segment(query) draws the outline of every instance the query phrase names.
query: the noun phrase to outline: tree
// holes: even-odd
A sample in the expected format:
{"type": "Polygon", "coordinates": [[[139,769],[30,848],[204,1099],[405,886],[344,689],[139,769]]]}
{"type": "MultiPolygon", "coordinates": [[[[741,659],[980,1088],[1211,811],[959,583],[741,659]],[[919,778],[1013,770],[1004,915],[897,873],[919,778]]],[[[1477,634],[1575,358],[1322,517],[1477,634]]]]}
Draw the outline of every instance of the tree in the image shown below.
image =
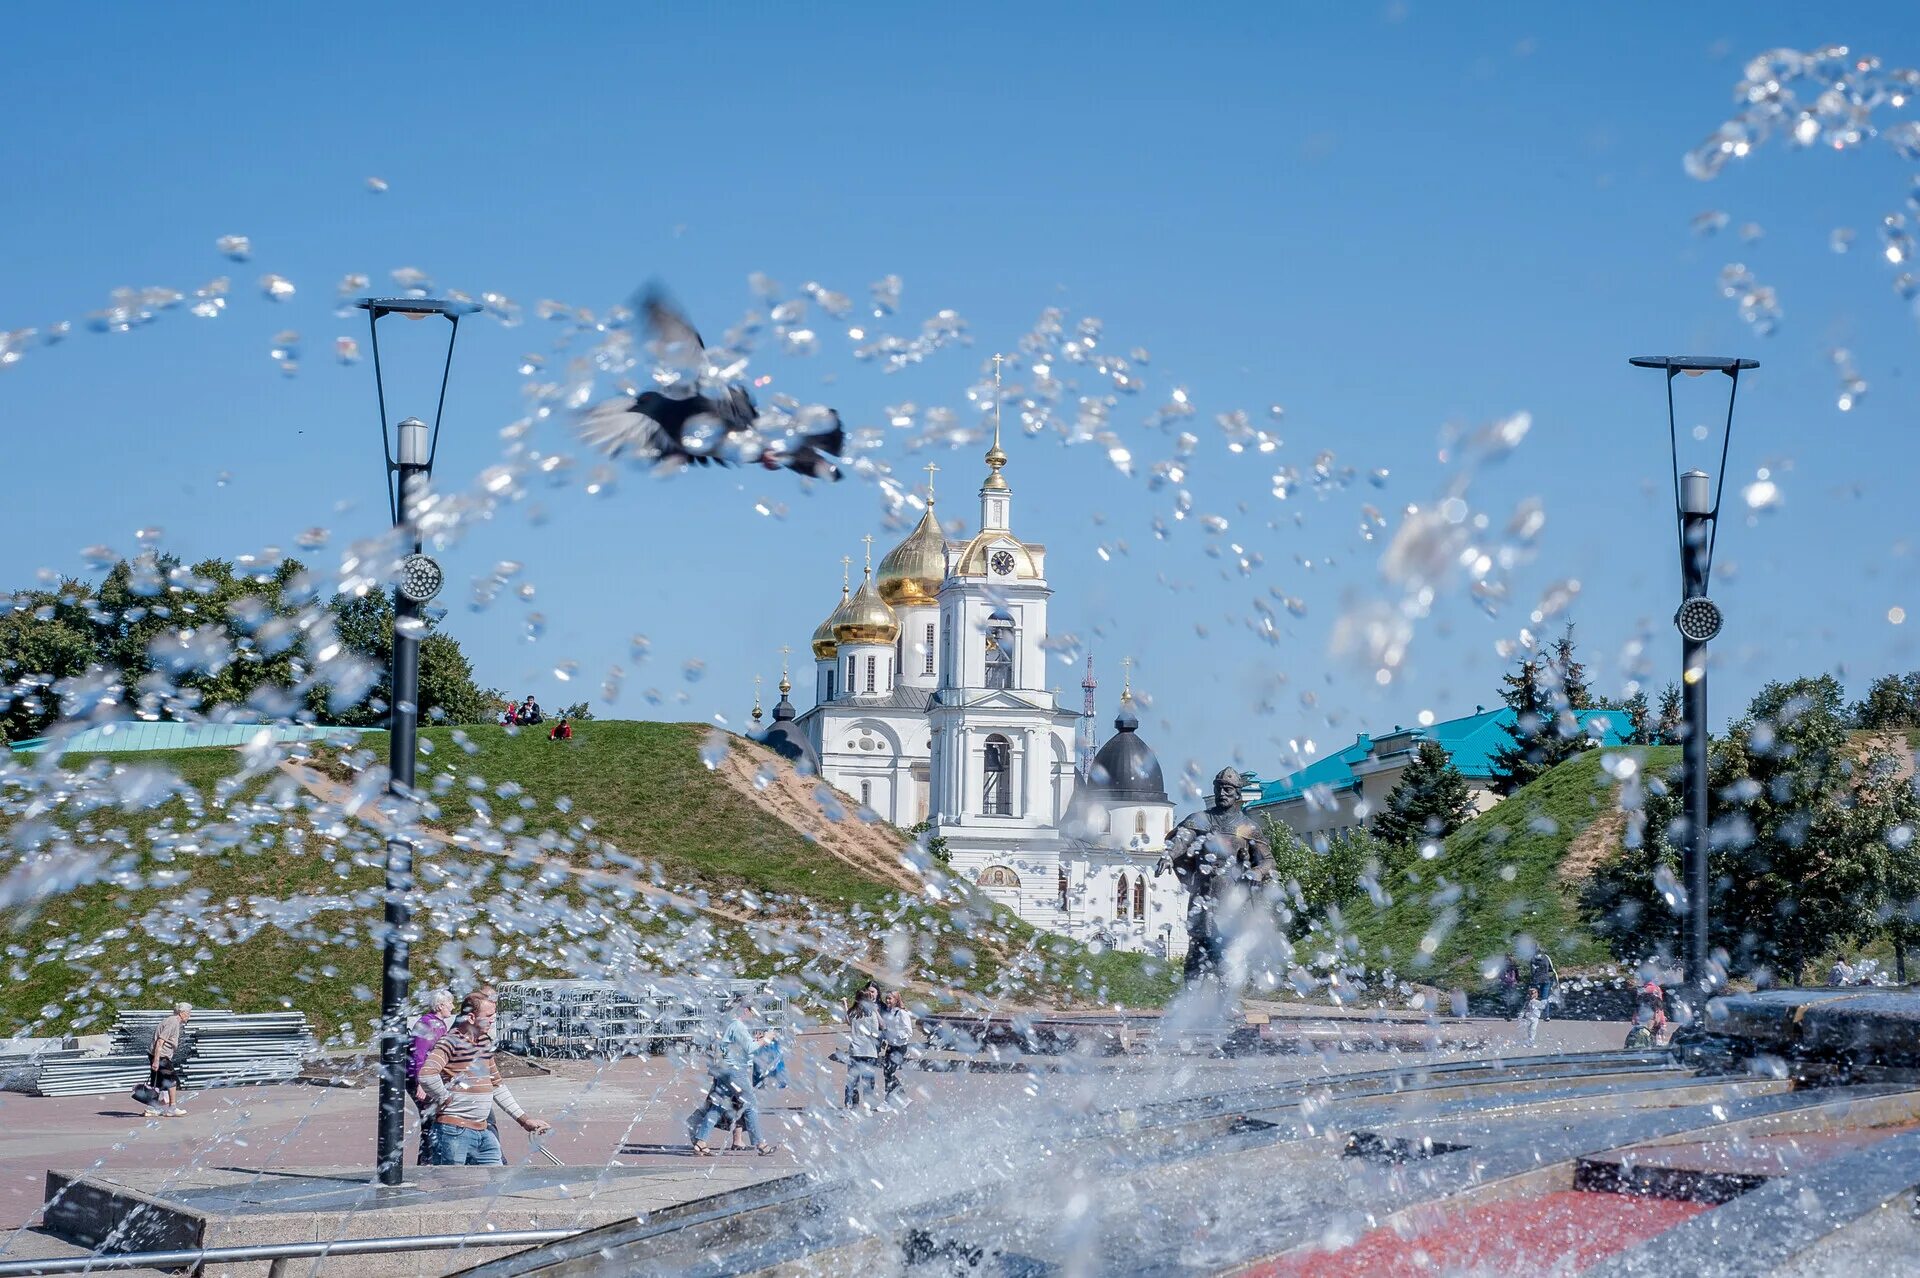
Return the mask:
{"type": "Polygon", "coordinates": [[[1864,729],[1902,729],[1920,727],[1920,670],[1903,675],[1888,674],[1877,679],[1871,684],[1866,698],[1855,705],[1852,714],[1855,725],[1864,729]]]}
{"type": "Polygon", "coordinates": [[[1516,716],[1506,727],[1510,742],[1494,752],[1490,760],[1495,774],[1495,789],[1507,796],[1590,745],[1571,709],[1564,705],[1566,695],[1559,690],[1550,659],[1535,657],[1522,660],[1518,670],[1503,676],[1503,698],[1516,716]]]}
{"type": "MultiPolygon", "coordinates": [[[[1885,848],[1894,838],[1885,801],[1863,814],[1854,791],[1859,767],[1848,745],[1843,691],[1831,675],[1767,684],[1710,754],[1708,875],[1712,892],[1710,945],[1727,950],[1737,973],[1766,968],[1798,981],[1810,959],[1883,925],[1876,904],[1902,888],[1892,885],[1885,848]]],[[[1634,960],[1654,952],[1675,953],[1685,890],[1679,870],[1687,829],[1676,769],[1667,779],[1649,778],[1643,823],[1630,822],[1624,847],[1596,876],[1583,902],[1620,957],[1634,960]]]]}
{"type": "Polygon", "coordinates": [[[594,717],[588,702],[583,700],[563,707],[558,711],[558,717],[583,722],[592,721],[594,717]]]}
{"type": "Polygon", "coordinates": [[[1624,708],[1631,728],[1626,740],[1629,745],[1642,746],[1655,744],[1656,730],[1651,720],[1652,714],[1647,697],[1643,691],[1637,688],[1626,700],[1624,708]]]}
{"type": "Polygon", "coordinates": [[[1679,745],[1683,739],[1684,712],[1682,691],[1678,683],[1670,682],[1662,689],[1657,714],[1654,723],[1654,744],[1679,745]]]}
{"type": "Polygon", "coordinates": [[[1368,881],[1377,882],[1384,871],[1387,850],[1365,829],[1315,834],[1309,843],[1283,823],[1262,817],[1263,832],[1274,854],[1276,882],[1280,883],[1288,905],[1281,920],[1291,938],[1299,938],[1317,924],[1329,922],[1334,914],[1353,908],[1368,891],[1368,881]]]}
{"type": "MultiPolygon", "coordinates": [[[[393,606],[389,592],[374,590],[362,595],[337,595],[328,605],[340,643],[378,672],[369,689],[346,707],[331,706],[328,689],[316,689],[309,701],[321,722],[360,727],[378,727],[387,724],[392,695],[391,686],[393,606]]],[[[498,692],[482,689],[474,682],[471,665],[456,640],[435,630],[430,619],[420,645],[420,715],[423,722],[462,724],[492,722],[497,716],[498,692]]]]}
{"type": "Polygon", "coordinates": [[[903,832],[918,843],[923,844],[928,856],[933,862],[943,866],[951,866],[951,853],[947,838],[933,833],[935,827],[931,819],[924,819],[920,822],[908,828],[903,832]]]}
{"type": "Polygon", "coordinates": [[[1902,776],[1901,756],[1881,745],[1873,748],[1863,762],[1850,816],[1850,838],[1877,853],[1878,897],[1875,913],[1894,950],[1896,980],[1905,983],[1907,952],[1920,937],[1920,796],[1911,777],[1902,776]]]}
{"type": "Polygon", "coordinates": [[[1556,678],[1560,695],[1556,700],[1562,708],[1577,712],[1595,708],[1588,683],[1585,668],[1575,655],[1574,624],[1570,619],[1566,624],[1561,636],[1554,641],[1548,666],[1556,678]]]}
{"type": "Polygon", "coordinates": [[[90,616],[91,591],[85,582],[68,580],[57,591],[29,590],[13,595],[10,609],[0,614],[0,724],[9,742],[40,737],[61,715],[55,688],[60,681],[84,674],[99,663],[98,632],[90,616]]]}
{"type": "Polygon", "coordinates": [[[1372,832],[1380,842],[1394,848],[1412,848],[1429,839],[1443,839],[1477,814],[1473,799],[1466,782],[1444,747],[1433,741],[1421,741],[1416,756],[1387,797],[1382,811],[1373,819],[1372,832]]]}

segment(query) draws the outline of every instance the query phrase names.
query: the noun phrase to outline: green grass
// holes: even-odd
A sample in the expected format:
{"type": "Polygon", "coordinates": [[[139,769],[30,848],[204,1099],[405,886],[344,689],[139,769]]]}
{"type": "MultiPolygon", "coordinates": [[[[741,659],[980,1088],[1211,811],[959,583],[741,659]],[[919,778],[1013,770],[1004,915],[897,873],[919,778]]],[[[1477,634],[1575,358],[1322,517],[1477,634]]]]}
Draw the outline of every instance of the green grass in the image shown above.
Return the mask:
{"type": "MultiPolygon", "coordinates": [[[[1584,925],[1575,884],[1561,883],[1559,871],[1570,845],[1594,820],[1616,808],[1616,784],[1601,767],[1604,751],[1595,748],[1567,761],[1446,838],[1439,858],[1415,862],[1411,872],[1420,880],[1387,885],[1395,900],[1383,910],[1364,902],[1347,915],[1370,966],[1395,969],[1402,977],[1440,986],[1473,988],[1481,983],[1479,964],[1512,948],[1516,938],[1525,933],[1549,951],[1561,968],[1608,961],[1607,949],[1584,925]]],[[[1635,751],[1655,776],[1678,761],[1678,747],[1654,747],[1635,751]]]]}
{"type": "MultiPolygon", "coordinates": [[[[913,898],[827,854],[711,773],[698,758],[704,726],[595,721],[567,745],[487,726],[462,730],[475,753],[462,749],[450,729],[427,729],[418,779],[425,790],[450,771],[438,823],[451,831],[471,820],[469,776],[481,777],[495,827],[545,842],[546,853],[586,868],[632,858],[659,865],[659,882],[777,924],[828,924],[851,938],[827,955],[769,945],[766,931],[714,921],[710,956],[747,975],[802,972],[851,987],[864,978],[841,962],[851,949],[870,962],[880,957],[886,931],[900,926],[909,938],[909,971],[919,979],[1002,1000],[1151,1005],[1171,996],[1172,974],[1142,955],[1090,954],[1078,944],[1038,934],[996,904],[966,895],[952,907],[913,898]]],[[[285,785],[276,824],[241,828],[229,819],[218,794],[241,760],[231,749],[200,749],[100,756],[104,769],[171,769],[196,794],[144,811],[56,812],[54,819],[86,844],[124,829],[129,870],[183,872],[183,881],[156,888],[96,882],[61,893],[35,914],[0,915],[10,972],[0,987],[0,1033],[104,1030],[116,1006],[158,1006],[177,998],[249,1012],[291,1006],[307,1012],[321,1034],[360,1039],[376,1012],[381,844],[364,829],[316,831],[311,795],[285,785]],[[283,927],[258,925],[250,904],[305,894],[342,897],[329,909],[283,927]],[[170,819],[173,832],[198,831],[197,845],[156,860],[156,836],[170,819]]],[[[620,902],[613,893],[572,880],[535,891],[542,904],[564,903],[635,941],[669,944],[683,915],[620,902]]],[[[489,917],[475,924],[496,947],[482,969],[494,978],[561,973],[537,931],[489,917]]],[[[504,891],[532,875],[508,854],[435,850],[423,859],[423,869],[489,875],[485,892],[504,891]]],[[[436,955],[447,940],[428,909],[412,963],[416,983],[472,979],[474,970],[442,971],[436,955]]],[[[337,781],[385,756],[385,735],[369,735],[351,752],[318,760],[337,781]]],[[[278,777],[251,779],[239,794],[253,798],[278,777]]]]}

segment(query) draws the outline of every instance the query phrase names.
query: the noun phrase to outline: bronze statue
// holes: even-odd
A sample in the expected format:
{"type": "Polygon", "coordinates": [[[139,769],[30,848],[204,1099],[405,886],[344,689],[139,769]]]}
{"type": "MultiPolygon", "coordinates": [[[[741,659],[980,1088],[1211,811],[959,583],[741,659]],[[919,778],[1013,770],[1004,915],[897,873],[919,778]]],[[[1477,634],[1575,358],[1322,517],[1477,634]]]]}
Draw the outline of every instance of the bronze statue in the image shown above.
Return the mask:
{"type": "Polygon", "coordinates": [[[1220,978],[1228,943],[1257,891],[1274,878],[1274,862],[1271,847],[1257,823],[1242,807],[1241,790],[1245,779],[1230,766],[1214,777],[1212,806],[1181,821],[1170,840],[1168,854],[1160,869],[1172,869],[1179,883],[1190,893],[1187,922],[1190,941],[1185,963],[1186,982],[1220,978]]]}

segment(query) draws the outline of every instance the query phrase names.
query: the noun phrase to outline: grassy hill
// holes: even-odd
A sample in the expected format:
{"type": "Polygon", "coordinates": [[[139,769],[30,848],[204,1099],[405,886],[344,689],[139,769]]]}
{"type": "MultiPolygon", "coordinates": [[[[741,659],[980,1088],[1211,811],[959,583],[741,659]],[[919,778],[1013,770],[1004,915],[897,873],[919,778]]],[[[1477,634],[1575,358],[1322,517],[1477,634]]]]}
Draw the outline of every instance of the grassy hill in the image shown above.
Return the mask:
{"type": "MultiPolygon", "coordinates": [[[[1483,961],[1507,952],[1523,933],[1547,949],[1561,967],[1607,962],[1609,955],[1581,919],[1578,897],[1581,881],[1618,842],[1624,823],[1617,801],[1618,783],[1603,768],[1603,757],[1618,752],[1594,749],[1566,761],[1447,838],[1439,857],[1415,863],[1408,881],[1387,886],[1395,900],[1382,910],[1364,902],[1347,917],[1370,965],[1392,968],[1405,978],[1443,987],[1475,988],[1483,961]]],[[[1658,774],[1679,761],[1678,747],[1655,747],[1632,750],[1642,769],[1658,774]]]]}
{"type": "MultiPolygon", "coordinates": [[[[1099,954],[1036,932],[956,882],[934,903],[899,862],[907,840],[887,826],[861,826],[844,805],[757,746],[729,739],[718,750],[700,725],[592,722],[568,745],[492,727],[426,730],[419,782],[436,798],[435,839],[418,856],[425,905],[412,968],[419,985],[639,970],[787,976],[827,998],[879,970],[913,983],[924,998],[946,995],[1016,1003],[1156,1003],[1171,994],[1174,975],[1136,955],[1099,954]]],[[[0,1033],[103,1030],[115,1006],[157,1005],[175,998],[247,1011],[296,1006],[341,1040],[362,1040],[377,1008],[382,832],[376,810],[386,738],[373,735],[348,752],[316,747],[309,758],[252,772],[238,750],[208,749],[101,756],[86,763],[81,783],[48,786],[15,769],[0,788],[0,827],[20,848],[60,849],[34,866],[10,864],[15,878],[56,865],[86,882],[48,895],[38,909],[2,913],[9,978],[0,985],[0,1033]]]]}

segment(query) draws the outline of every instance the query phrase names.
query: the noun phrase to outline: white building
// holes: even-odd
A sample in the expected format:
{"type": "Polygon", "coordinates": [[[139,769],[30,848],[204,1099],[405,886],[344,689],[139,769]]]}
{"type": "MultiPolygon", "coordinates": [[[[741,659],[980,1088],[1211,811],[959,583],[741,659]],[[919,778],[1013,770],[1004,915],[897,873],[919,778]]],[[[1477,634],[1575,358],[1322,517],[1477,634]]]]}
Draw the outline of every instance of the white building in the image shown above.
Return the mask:
{"type": "Polygon", "coordinates": [[[1091,778],[1076,775],[1075,738],[1081,717],[1048,690],[1046,548],[1015,536],[996,413],[995,437],[981,489],[978,531],[965,540],[947,541],[935,516],[932,496],[915,530],[883,558],[876,578],[870,563],[857,590],[844,580],[840,604],[814,633],[815,705],[775,724],[831,785],[902,829],[928,820],[951,854],[951,867],[1035,926],[1132,950],[1183,952],[1185,900],[1171,874],[1153,875],[1174,820],[1156,759],[1138,736],[1130,695],[1123,696],[1117,735],[1098,753],[1091,778]]]}

